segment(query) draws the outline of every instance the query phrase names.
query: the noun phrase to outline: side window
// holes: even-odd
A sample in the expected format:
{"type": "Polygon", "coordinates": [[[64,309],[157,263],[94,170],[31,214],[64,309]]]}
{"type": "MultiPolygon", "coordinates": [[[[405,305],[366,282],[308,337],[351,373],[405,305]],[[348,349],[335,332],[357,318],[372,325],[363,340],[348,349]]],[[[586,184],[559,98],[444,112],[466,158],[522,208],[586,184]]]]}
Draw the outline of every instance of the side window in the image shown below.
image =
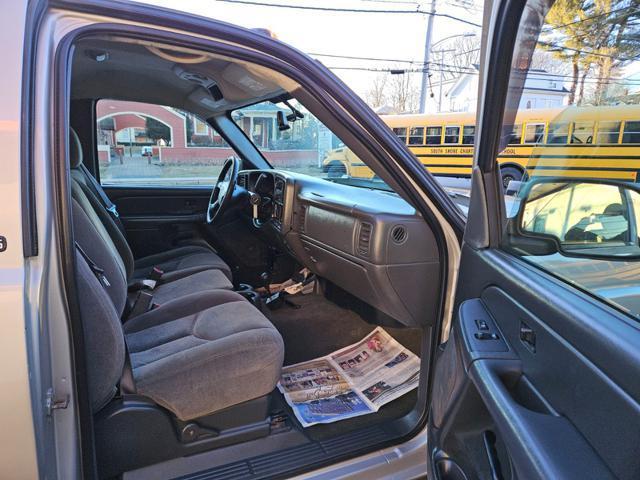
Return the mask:
{"type": "Polygon", "coordinates": [[[623,135],[622,139],[622,143],[640,143],[640,121],[626,121],[624,127],[623,135]]]}
{"type": "Polygon", "coordinates": [[[522,139],[522,125],[518,124],[512,127],[512,129],[508,142],[510,144],[520,144],[522,139]]]}
{"type": "Polygon", "coordinates": [[[218,133],[204,120],[186,111],[159,105],[125,101],[99,100],[96,105],[96,132],[100,179],[104,185],[209,185],[214,182],[225,159],[234,153],[218,133]]]}
{"type": "Polygon", "coordinates": [[[505,105],[520,105],[519,111],[505,110],[502,132],[507,132],[518,116],[541,119],[525,125],[522,142],[536,145],[526,155],[513,155],[511,169],[501,172],[505,193],[505,214],[501,246],[503,250],[608,304],[640,320],[640,281],[636,272],[640,266],[640,108],[635,95],[637,78],[632,72],[640,72],[640,43],[637,39],[638,25],[627,20],[638,15],[638,7],[614,0],[603,7],[596,2],[577,3],[557,2],[543,5],[527,0],[528,14],[524,16],[520,28],[529,29],[515,50],[505,105]],[[572,74],[556,76],[557,90],[531,93],[533,82],[528,80],[530,73],[537,78],[547,75],[540,65],[572,74]],[[518,182],[504,180],[518,164],[523,175],[518,182]],[[547,17],[536,32],[533,26],[542,10],[547,17]],[[533,95],[538,96],[531,109],[526,109],[526,101],[533,95]],[[554,108],[538,109],[539,105],[552,103],[554,108]],[[523,70],[523,65],[530,65],[528,72],[523,70]],[[547,124],[545,140],[543,125],[547,124]]]}
{"type": "Polygon", "coordinates": [[[444,144],[458,144],[460,140],[460,127],[456,126],[450,126],[445,127],[445,131],[444,144]]]}
{"type": "Polygon", "coordinates": [[[615,121],[600,121],[598,127],[597,144],[613,144],[618,143],[619,134],[620,130],[621,122],[615,121]]]}
{"type": "Polygon", "coordinates": [[[544,137],[545,125],[546,124],[541,123],[537,124],[527,124],[526,127],[525,134],[524,143],[529,144],[542,143],[544,137]]]}
{"type": "Polygon", "coordinates": [[[573,127],[570,144],[589,144],[593,143],[594,126],[594,122],[574,122],[573,127]]]}
{"type": "Polygon", "coordinates": [[[441,144],[442,127],[437,126],[431,126],[426,128],[426,144],[431,145],[437,145],[441,144]]]}
{"type": "Polygon", "coordinates": [[[403,128],[394,128],[392,129],[395,135],[400,139],[406,144],[407,142],[407,128],[401,127],[403,128]]]}
{"type": "Polygon", "coordinates": [[[475,131],[475,126],[463,126],[463,131],[462,144],[467,145],[473,145],[474,143],[475,131]]]}
{"type": "Polygon", "coordinates": [[[569,123],[562,122],[560,123],[553,123],[549,125],[547,140],[547,144],[564,144],[568,143],[569,133],[569,123]]]}
{"type": "Polygon", "coordinates": [[[411,127],[409,132],[408,143],[411,145],[424,145],[424,127],[411,127]]]}

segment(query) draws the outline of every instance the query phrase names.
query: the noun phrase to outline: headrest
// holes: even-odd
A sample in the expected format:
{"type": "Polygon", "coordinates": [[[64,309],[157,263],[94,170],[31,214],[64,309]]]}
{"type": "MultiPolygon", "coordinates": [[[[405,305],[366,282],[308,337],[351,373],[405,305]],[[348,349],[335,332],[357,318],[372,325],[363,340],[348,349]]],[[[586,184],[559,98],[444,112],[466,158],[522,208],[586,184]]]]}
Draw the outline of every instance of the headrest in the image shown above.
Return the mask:
{"type": "Polygon", "coordinates": [[[70,168],[77,168],[83,163],[82,146],[80,140],[75,130],[70,127],[70,139],[69,143],[70,155],[70,168]]]}

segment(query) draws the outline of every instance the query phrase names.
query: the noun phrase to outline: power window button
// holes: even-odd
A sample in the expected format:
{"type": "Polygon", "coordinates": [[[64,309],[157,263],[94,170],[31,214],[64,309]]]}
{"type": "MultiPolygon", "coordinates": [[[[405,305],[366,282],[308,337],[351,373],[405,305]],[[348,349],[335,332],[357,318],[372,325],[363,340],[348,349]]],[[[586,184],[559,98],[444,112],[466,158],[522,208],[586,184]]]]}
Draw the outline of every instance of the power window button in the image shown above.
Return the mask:
{"type": "Polygon", "coordinates": [[[475,322],[478,329],[478,330],[483,331],[488,331],[489,329],[489,327],[485,319],[476,319],[475,322]]]}

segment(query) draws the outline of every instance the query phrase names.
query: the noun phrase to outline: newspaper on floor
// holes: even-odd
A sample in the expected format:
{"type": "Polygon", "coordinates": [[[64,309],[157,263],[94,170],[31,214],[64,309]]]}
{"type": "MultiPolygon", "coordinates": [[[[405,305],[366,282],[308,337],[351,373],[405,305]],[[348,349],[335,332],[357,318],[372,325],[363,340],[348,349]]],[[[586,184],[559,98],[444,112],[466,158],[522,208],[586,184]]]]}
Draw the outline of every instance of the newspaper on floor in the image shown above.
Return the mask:
{"type": "Polygon", "coordinates": [[[417,387],[419,379],[420,359],[394,339],[382,327],[378,327],[360,341],[321,358],[284,367],[278,387],[303,427],[324,423],[329,423],[375,412],[383,405],[403,395],[417,387]]]}

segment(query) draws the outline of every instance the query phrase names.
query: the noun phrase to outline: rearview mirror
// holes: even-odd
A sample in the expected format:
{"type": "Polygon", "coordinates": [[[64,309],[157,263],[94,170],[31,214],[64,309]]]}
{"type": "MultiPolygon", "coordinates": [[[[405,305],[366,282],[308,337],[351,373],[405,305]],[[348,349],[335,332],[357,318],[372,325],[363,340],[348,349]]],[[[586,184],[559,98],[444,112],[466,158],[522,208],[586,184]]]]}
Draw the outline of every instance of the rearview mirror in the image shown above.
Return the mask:
{"type": "Polygon", "coordinates": [[[290,127],[287,116],[284,111],[278,110],[276,116],[277,114],[277,119],[278,129],[281,131],[285,131],[289,129],[290,129],[290,127]]]}
{"type": "MultiPolygon", "coordinates": [[[[520,192],[518,213],[514,220],[516,228],[511,233],[512,243],[517,243],[520,236],[524,245],[533,245],[538,238],[542,243],[555,244],[554,250],[567,256],[594,258],[622,257],[629,259],[636,257],[640,260],[640,250],[638,234],[638,225],[640,217],[640,193],[637,185],[623,182],[558,178],[538,178],[526,182],[520,192]]],[[[539,248],[540,253],[552,253],[539,248]]]]}

